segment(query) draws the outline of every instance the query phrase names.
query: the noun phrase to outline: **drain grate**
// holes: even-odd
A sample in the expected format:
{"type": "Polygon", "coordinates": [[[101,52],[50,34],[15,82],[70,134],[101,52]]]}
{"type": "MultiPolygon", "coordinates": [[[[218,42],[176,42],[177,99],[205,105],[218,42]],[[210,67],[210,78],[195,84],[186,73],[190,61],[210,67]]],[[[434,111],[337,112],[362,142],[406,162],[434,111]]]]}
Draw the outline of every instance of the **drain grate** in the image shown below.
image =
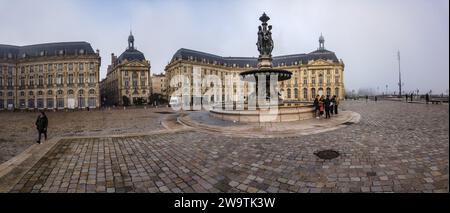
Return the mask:
{"type": "Polygon", "coordinates": [[[324,151],[319,151],[315,153],[313,153],[321,159],[327,159],[327,160],[336,158],[337,157],[340,155],[339,152],[332,150],[322,150],[324,151]]]}
{"type": "Polygon", "coordinates": [[[160,112],[156,112],[154,113],[165,114],[174,114],[174,112],[166,112],[162,111],[160,112]]]}
{"type": "Polygon", "coordinates": [[[355,123],[353,122],[346,122],[342,124],[346,125],[350,125],[355,123]]]}

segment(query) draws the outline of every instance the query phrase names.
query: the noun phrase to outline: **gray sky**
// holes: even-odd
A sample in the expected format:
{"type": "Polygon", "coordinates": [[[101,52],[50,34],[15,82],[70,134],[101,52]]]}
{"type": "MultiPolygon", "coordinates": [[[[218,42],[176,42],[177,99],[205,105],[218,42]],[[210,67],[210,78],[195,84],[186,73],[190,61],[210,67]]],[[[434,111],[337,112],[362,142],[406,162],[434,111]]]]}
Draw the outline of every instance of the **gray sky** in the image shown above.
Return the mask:
{"type": "Polygon", "coordinates": [[[272,19],[268,22],[273,25],[273,37],[275,45],[273,55],[307,53],[317,49],[319,36],[322,31],[325,38],[325,48],[335,52],[338,58],[342,58],[346,66],[344,74],[346,89],[371,88],[383,92],[387,83],[390,91],[398,89],[397,85],[398,77],[397,50],[401,51],[402,80],[406,91],[418,89],[422,91],[445,92],[449,84],[449,0],[301,0],[293,1],[245,0],[233,1],[205,0],[179,1],[173,0],[161,1],[118,1],[58,0],[0,0],[0,43],[18,45],[65,41],[89,41],[95,49],[100,49],[102,58],[101,77],[105,77],[111,53],[121,54],[127,46],[127,38],[131,25],[135,39],[135,45],[152,63],[151,73],[161,73],[176,50],[183,47],[224,56],[257,56],[256,41],[257,27],[260,23],[258,19],[264,10],[272,19]]]}

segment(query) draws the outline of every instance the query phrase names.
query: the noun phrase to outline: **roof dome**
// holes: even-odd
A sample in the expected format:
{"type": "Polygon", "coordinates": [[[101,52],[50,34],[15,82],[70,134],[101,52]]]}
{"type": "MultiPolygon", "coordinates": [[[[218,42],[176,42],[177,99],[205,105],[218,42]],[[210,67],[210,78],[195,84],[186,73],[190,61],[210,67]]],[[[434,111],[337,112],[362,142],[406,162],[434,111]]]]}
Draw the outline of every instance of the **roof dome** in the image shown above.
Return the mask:
{"type": "Polygon", "coordinates": [[[141,52],[135,49],[131,49],[129,48],[121,54],[118,58],[119,62],[121,62],[125,60],[131,61],[133,60],[137,60],[141,61],[142,60],[146,60],[144,54],[141,52]]]}
{"type": "Polygon", "coordinates": [[[146,60],[144,54],[136,49],[134,46],[134,35],[133,37],[131,30],[128,39],[128,48],[118,57],[118,61],[121,62],[125,60],[131,61],[133,60],[137,60],[141,61],[142,60],[146,60]]]}

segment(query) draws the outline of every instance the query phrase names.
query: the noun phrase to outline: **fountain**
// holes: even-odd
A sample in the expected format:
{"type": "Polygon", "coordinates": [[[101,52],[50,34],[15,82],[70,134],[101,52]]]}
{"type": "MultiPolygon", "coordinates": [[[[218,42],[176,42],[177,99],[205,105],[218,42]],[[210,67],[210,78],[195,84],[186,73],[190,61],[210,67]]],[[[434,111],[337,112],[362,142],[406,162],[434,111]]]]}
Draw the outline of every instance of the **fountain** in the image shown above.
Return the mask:
{"type": "Polygon", "coordinates": [[[274,122],[295,121],[313,118],[313,108],[311,103],[286,103],[281,99],[280,94],[277,88],[277,82],[290,79],[292,75],[290,71],[278,69],[274,69],[272,63],[272,52],[274,45],[271,33],[272,26],[266,23],[271,19],[264,13],[259,19],[262,23],[258,28],[258,40],[256,44],[260,54],[258,58],[258,65],[257,69],[247,71],[240,73],[240,77],[244,81],[255,84],[255,92],[248,95],[247,99],[244,103],[243,109],[238,110],[235,105],[231,107],[225,107],[224,103],[214,106],[210,111],[210,115],[217,118],[238,122],[274,122]]]}

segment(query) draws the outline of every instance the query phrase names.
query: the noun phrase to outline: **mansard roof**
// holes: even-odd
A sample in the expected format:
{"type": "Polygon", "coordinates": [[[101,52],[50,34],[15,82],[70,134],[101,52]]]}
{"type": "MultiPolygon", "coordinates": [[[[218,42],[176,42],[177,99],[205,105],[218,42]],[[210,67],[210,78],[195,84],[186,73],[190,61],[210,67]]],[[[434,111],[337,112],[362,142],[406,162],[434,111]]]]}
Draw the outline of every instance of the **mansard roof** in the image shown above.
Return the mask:
{"type": "MultiPolygon", "coordinates": [[[[247,67],[247,63],[249,67],[257,67],[257,57],[224,57],[212,54],[189,49],[181,48],[174,54],[171,61],[180,60],[178,59],[187,60],[193,60],[201,62],[205,62],[213,64],[215,63],[219,65],[229,66],[233,66],[233,64],[238,67],[247,67]]],[[[320,59],[327,60],[331,60],[334,62],[339,62],[339,61],[334,52],[323,49],[320,49],[307,54],[298,54],[275,56],[273,58],[273,66],[291,65],[298,64],[307,64],[311,60],[316,60],[320,59]]]]}
{"type": "Polygon", "coordinates": [[[74,55],[95,54],[95,53],[91,45],[87,42],[59,42],[55,43],[48,43],[22,46],[6,45],[0,44],[0,59],[19,59],[35,57],[64,55],[65,56],[70,55],[74,55]]]}

